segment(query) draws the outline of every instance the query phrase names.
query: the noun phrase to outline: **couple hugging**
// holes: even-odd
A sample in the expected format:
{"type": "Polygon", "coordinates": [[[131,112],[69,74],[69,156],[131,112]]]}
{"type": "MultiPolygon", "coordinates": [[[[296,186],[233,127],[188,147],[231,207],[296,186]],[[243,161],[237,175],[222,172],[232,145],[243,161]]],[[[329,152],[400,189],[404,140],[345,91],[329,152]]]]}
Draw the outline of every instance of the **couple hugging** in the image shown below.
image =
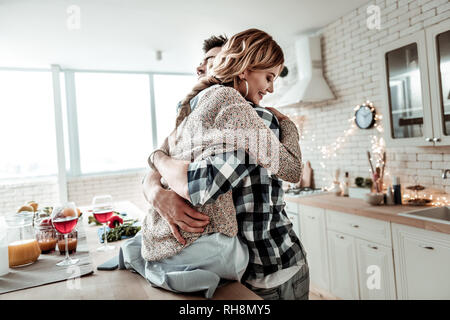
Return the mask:
{"type": "Polygon", "coordinates": [[[144,194],[152,207],[144,219],[141,232],[122,245],[120,255],[121,268],[133,269],[147,279],[152,285],[176,292],[189,292],[202,291],[210,299],[217,287],[229,280],[237,280],[264,299],[309,299],[309,272],[305,251],[286,214],[282,180],[295,183],[301,179],[302,167],[298,132],[294,123],[274,108],[262,108],[259,103],[265,94],[273,92],[273,83],[283,69],[284,57],[280,46],[265,32],[251,28],[235,35],[228,40],[224,37],[212,37],[204,42],[205,59],[197,69],[199,81],[178,107],[175,128],[160,147],[151,153],[148,160],[151,170],[143,180],[144,194]]]}

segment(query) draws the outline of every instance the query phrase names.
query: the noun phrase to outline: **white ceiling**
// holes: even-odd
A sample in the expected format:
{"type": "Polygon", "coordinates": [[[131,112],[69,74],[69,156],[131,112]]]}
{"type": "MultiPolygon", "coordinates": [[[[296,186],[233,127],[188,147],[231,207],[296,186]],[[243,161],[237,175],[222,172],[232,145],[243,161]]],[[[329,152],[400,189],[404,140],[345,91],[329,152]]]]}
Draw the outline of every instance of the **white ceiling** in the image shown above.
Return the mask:
{"type": "Polygon", "coordinates": [[[59,64],[64,68],[182,72],[191,72],[200,61],[202,56],[202,41],[212,35],[225,34],[230,36],[237,32],[253,27],[261,29],[272,35],[283,48],[290,46],[295,36],[308,30],[323,27],[369,1],[365,0],[231,0],[224,1],[212,0],[69,0],[0,0],[0,67],[47,67],[51,64],[59,64]],[[66,25],[69,15],[67,8],[72,5],[77,5],[80,9],[80,30],[69,30],[66,25]],[[163,60],[156,61],[155,50],[162,50],[163,60]]]}

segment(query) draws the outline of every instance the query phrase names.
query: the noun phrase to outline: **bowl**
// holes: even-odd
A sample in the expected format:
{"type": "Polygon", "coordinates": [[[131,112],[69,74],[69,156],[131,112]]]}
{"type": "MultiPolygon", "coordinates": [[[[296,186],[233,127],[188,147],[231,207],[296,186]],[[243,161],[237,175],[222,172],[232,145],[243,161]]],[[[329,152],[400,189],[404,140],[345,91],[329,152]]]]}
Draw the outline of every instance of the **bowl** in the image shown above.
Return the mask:
{"type": "Polygon", "coordinates": [[[383,203],[384,198],[384,194],[382,193],[367,193],[365,196],[365,201],[371,205],[379,205],[383,203]]]}

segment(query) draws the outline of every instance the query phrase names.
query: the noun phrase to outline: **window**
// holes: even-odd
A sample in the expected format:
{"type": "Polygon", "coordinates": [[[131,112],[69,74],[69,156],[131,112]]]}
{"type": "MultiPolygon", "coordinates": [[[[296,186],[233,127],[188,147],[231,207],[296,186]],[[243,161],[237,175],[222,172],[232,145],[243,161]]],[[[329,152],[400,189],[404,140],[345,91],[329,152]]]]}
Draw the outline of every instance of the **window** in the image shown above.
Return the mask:
{"type": "Polygon", "coordinates": [[[0,178],[4,179],[56,175],[58,171],[57,167],[56,144],[52,76],[50,71],[4,71],[0,72],[0,148],[1,152],[0,163],[0,178]]]}
{"type": "Polygon", "coordinates": [[[81,173],[88,173],[123,170],[137,168],[143,168],[147,166],[147,157],[153,149],[151,130],[149,78],[147,74],[95,73],[75,72],[75,87],[77,108],[81,173]]]}
{"type": "Polygon", "coordinates": [[[184,99],[186,95],[190,92],[198,80],[195,76],[185,75],[154,75],[155,112],[156,113],[157,135],[158,147],[162,143],[165,138],[170,134],[175,127],[176,114],[176,109],[178,102],[184,99]]]}

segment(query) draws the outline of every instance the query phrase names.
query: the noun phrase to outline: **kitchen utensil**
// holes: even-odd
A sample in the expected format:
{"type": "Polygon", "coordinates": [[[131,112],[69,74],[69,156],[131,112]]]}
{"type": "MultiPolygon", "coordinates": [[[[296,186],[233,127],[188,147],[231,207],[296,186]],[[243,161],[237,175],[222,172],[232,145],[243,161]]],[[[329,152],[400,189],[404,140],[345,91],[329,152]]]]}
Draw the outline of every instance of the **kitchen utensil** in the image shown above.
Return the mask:
{"type": "Polygon", "coordinates": [[[5,222],[3,217],[0,217],[0,276],[2,276],[8,273],[9,273],[9,266],[8,249],[8,245],[7,230],[5,222]]]}
{"type": "Polygon", "coordinates": [[[6,223],[8,230],[8,253],[9,267],[16,267],[28,265],[36,262],[40,255],[41,251],[35,236],[33,225],[34,212],[20,212],[18,213],[13,213],[6,215],[6,223]]]}
{"type": "Polygon", "coordinates": [[[373,176],[375,173],[371,160],[371,158],[370,151],[367,151],[368,160],[371,170],[373,176]]]}
{"type": "Polygon", "coordinates": [[[379,205],[383,202],[384,198],[384,194],[382,193],[367,193],[365,196],[365,201],[371,205],[379,205]]]}
{"type": "Polygon", "coordinates": [[[310,161],[307,161],[303,169],[302,179],[301,182],[300,187],[306,187],[311,188],[312,186],[312,178],[313,170],[312,170],[310,161]]]}

